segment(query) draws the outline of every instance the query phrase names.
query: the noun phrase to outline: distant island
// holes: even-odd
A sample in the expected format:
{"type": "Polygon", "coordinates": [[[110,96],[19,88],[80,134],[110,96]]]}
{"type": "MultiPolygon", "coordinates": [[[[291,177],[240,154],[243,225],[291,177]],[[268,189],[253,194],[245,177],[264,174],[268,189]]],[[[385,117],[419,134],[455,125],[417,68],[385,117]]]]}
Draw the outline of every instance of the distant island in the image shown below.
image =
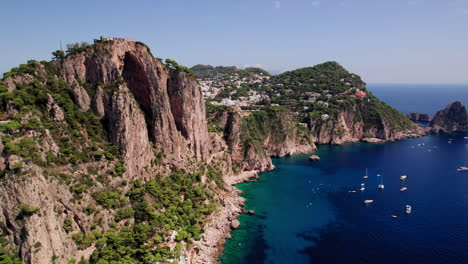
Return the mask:
{"type": "MultiPolygon", "coordinates": [[[[360,141],[379,143],[426,135],[431,129],[414,123],[406,116],[380,100],[369,91],[360,76],[349,72],[335,61],[274,75],[258,68],[213,67],[206,65],[196,65],[190,69],[170,59],[164,60],[154,56],[144,43],[124,38],[100,38],[92,44],[80,43],[68,45],[66,51],[55,50],[51,61],[29,61],[6,73],[0,83],[0,172],[0,219],[1,237],[0,260],[8,259],[12,263],[144,263],[168,262],[189,263],[214,263],[230,230],[237,227],[244,200],[232,185],[249,179],[264,171],[274,169],[271,157],[313,153],[317,144],[337,144],[360,141]]],[[[462,107],[454,104],[436,116],[431,125],[447,132],[466,129],[462,107]]]]}

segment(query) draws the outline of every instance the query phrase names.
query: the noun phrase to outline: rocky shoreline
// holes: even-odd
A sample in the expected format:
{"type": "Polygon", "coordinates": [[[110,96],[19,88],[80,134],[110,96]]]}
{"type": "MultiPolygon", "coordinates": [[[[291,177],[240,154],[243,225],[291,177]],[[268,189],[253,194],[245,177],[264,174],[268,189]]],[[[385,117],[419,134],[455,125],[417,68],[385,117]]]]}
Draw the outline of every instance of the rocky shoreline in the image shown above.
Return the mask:
{"type": "MultiPolygon", "coordinates": [[[[249,181],[253,178],[258,178],[260,173],[270,170],[275,170],[274,166],[264,170],[255,170],[245,171],[238,175],[226,175],[224,178],[225,183],[230,187],[224,194],[224,206],[218,210],[215,214],[210,217],[205,227],[205,232],[201,241],[194,244],[199,249],[199,253],[194,256],[191,263],[203,263],[212,264],[219,263],[218,258],[223,252],[226,239],[231,237],[230,234],[233,229],[233,224],[241,213],[252,213],[243,209],[245,198],[241,197],[242,192],[233,185],[249,181]]],[[[362,138],[361,141],[369,143],[383,143],[397,141],[412,138],[422,137],[431,133],[431,128],[418,126],[416,129],[396,133],[390,138],[386,140],[375,138],[362,138]]],[[[312,153],[304,153],[291,151],[291,153],[298,154],[311,154],[315,152],[315,148],[312,153]]]]}

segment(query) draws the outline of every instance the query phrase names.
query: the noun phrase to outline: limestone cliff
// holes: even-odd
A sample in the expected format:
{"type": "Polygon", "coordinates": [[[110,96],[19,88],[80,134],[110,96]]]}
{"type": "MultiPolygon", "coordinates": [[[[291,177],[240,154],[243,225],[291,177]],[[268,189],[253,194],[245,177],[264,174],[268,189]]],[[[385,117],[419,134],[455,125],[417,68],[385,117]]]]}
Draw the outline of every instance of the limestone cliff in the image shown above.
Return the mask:
{"type": "MultiPolygon", "coordinates": [[[[172,261],[183,263],[214,263],[226,233],[239,213],[243,200],[232,185],[273,167],[271,157],[311,153],[316,150],[316,144],[338,144],[366,139],[387,141],[425,134],[425,130],[411,123],[405,116],[362,91],[357,100],[353,94],[341,94],[354,102],[343,109],[320,107],[329,114],[306,118],[286,107],[268,106],[253,110],[220,107],[207,111],[200,88],[191,72],[169,60],[165,63],[154,57],[144,44],[131,41],[101,41],[72,50],[51,62],[30,61],[5,74],[0,90],[0,230],[12,244],[21,259],[27,263],[67,263],[83,259],[92,263],[130,261],[145,263],[172,261]]],[[[345,73],[350,83],[365,89],[359,78],[345,73]]],[[[341,88],[346,88],[347,79],[342,79],[341,88]]],[[[335,65],[325,71],[335,73],[335,65]]],[[[342,101],[335,103],[341,107],[342,101]]]]}
{"type": "Polygon", "coordinates": [[[372,142],[379,142],[399,140],[410,137],[416,137],[424,135],[428,133],[428,129],[414,124],[404,115],[374,97],[362,101],[358,101],[353,105],[340,111],[333,116],[325,118],[315,117],[309,118],[308,122],[310,130],[315,137],[315,142],[319,144],[341,144],[347,142],[365,141],[372,142]]]}
{"type": "Polygon", "coordinates": [[[455,132],[468,132],[468,114],[466,109],[464,105],[460,102],[456,101],[447,106],[446,108],[437,112],[430,124],[434,132],[442,132],[446,133],[455,132]]]}
{"type": "MultiPolygon", "coordinates": [[[[145,44],[129,41],[116,42],[102,42],[70,54],[53,62],[40,62],[31,61],[7,73],[0,88],[2,122],[0,126],[1,149],[0,162],[0,231],[16,246],[20,258],[27,263],[67,263],[73,259],[89,259],[96,248],[96,240],[111,228],[121,230],[113,221],[118,210],[133,210],[134,205],[128,205],[126,194],[135,180],[152,181],[160,174],[167,175],[182,168],[187,172],[195,172],[200,169],[199,163],[207,161],[210,157],[211,141],[207,128],[204,99],[195,79],[184,72],[166,65],[152,56],[145,44]]],[[[206,201],[197,206],[210,204],[206,201]]],[[[203,196],[196,192],[194,197],[203,196]]]]}

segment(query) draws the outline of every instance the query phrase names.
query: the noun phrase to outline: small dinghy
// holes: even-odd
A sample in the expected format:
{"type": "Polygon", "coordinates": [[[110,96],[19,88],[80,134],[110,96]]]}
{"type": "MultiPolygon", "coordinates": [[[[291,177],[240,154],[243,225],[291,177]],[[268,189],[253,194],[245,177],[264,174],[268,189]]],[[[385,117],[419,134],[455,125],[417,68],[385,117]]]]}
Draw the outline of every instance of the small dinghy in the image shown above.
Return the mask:
{"type": "Polygon", "coordinates": [[[412,210],[412,207],[410,205],[406,205],[405,210],[407,214],[410,214],[412,210]]]}
{"type": "Polygon", "coordinates": [[[369,178],[368,177],[368,170],[366,167],[366,174],[362,177],[365,179],[369,178]]]}

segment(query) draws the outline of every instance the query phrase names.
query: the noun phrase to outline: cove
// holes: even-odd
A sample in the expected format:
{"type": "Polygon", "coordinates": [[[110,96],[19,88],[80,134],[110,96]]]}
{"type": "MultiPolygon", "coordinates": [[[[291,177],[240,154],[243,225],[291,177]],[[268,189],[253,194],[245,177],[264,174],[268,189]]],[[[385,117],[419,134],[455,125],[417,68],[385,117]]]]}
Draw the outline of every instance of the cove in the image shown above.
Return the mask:
{"type": "Polygon", "coordinates": [[[223,264],[242,263],[465,263],[468,258],[468,190],[468,173],[461,173],[456,170],[459,166],[465,166],[468,160],[468,145],[467,134],[450,135],[431,135],[421,138],[383,144],[352,143],[339,146],[320,145],[317,153],[322,159],[318,162],[308,162],[308,156],[302,155],[274,159],[276,170],[262,173],[257,182],[240,183],[237,187],[243,191],[242,196],[246,198],[245,209],[256,211],[255,215],[242,214],[239,218],[241,226],[231,233],[232,238],[228,239],[220,260],[223,264]],[[348,191],[358,189],[361,183],[365,183],[366,191],[353,193],[348,191]],[[405,212],[405,204],[410,204],[414,209],[408,216],[405,212]],[[376,187],[381,181],[377,174],[381,175],[385,190],[380,190],[376,187]],[[402,182],[399,175],[408,175],[407,181],[402,182]],[[375,203],[364,205],[365,199],[372,199],[375,203]],[[361,178],[368,167],[368,179],[361,178]],[[409,189],[404,192],[399,191],[404,185],[409,189]],[[390,215],[398,215],[396,219],[390,215]]]}

